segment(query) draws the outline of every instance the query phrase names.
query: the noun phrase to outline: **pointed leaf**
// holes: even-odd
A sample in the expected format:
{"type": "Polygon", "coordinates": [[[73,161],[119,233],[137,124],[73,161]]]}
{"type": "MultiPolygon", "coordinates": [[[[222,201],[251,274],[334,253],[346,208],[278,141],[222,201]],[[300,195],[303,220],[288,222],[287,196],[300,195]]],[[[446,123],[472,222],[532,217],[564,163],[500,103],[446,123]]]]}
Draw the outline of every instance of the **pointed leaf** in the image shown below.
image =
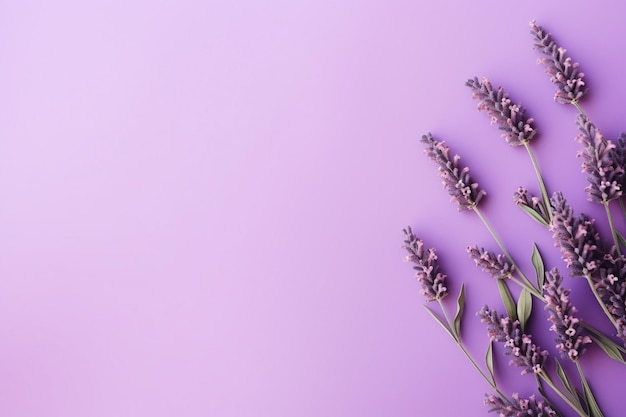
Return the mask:
{"type": "Polygon", "coordinates": [[[503,279],[496,279],[501,298],[503,302],[508,315],[513,321],[517,320],[516,305],[514,300],[509,289],[503,279]]]}
{"type": "Polygon", "coordinates": [[[448,325],[433,311],[427,306],[424,306],[425,308],[431,315],[446,331],[456,342],[457,339],[448,325]]]}
{"type": "Polygon", "coordinates": [[[557,359],[555,357],[555,362],[557,370],[557,374],[563,385],[566,389],[571,395],[572,398],[578,398],[577,395],[578,395],[573,385],[567,376],[564,370],[557,359]]]}
{"type": "Polygon", "coordinates": [[[464,284],[462,284],[459,295],[457,299],[457,310],[453,321],[454,325],[454,330],[456,335],[459,340],[460,338],[460,330],[461,318],[463,313],[465,302],[465,295],[464,284]]]}
{"type": "Polygon", "coordinates": [[[545,278],[545,268],[543,260],[537,246],[533,242],[533,250],[531,258],[532,263],[535,269],[538,287],[540,291],[542,291],[545,278]]]}
{"type": "Polygon", "coordinates": [[[600,332],[588,326],[584,327],[590,332],[590,336],[593,342],[597,344],[609,357],[624,364],[626,364],[622,355],[621,351],[622,347],[600,332]]]}
{"type": "Polygon", "coordinates": [[[604,416],[598,405],[592,392],[585,378],[581,378],[583,387],[584,396],[590,412],[592,417],[604,417],[604,416]]]}
{"type": "Polygon", "coordinates": [[[486,365],[493,384],[496,385],[494,372],[493,367],[493,343],[494,342],[490,341],[488,347],[485,358],[486,365]]]}
{"type": "Polygon", "coordinates": [[[542,215],[530,207],[528,206],[523,205],[519,205],[519,207],[523,210],[532,218],[541,224],[547,227],[549,226],[548,222],[541,216],[542,215]]]}
{"type": "Polygon", "coordinates": [[[520,323],[522,330],[524,330],[526,323],[530,316],[532,311],[532,297],[529,290],[525,288],[523,288],[520,294],[517,305],[517,309],[518,319],[520,323]]]}

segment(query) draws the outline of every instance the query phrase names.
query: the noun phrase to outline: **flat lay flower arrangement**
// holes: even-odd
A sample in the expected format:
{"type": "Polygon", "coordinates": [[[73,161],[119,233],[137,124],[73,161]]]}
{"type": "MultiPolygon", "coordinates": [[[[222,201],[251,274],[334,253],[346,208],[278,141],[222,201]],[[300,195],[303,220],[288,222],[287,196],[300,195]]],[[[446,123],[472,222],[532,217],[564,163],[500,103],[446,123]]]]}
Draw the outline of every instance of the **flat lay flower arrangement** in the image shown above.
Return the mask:
{"type": "Polygon", "coordinates": [[[484,325],[488,348],[485,355],[477,360],[464,344],[462,320],[465,314],[466,292],[464,284],[445,274],[445,260],[409,226],[404,231],[404,248],[407,252],[405,260],[412,264],[429,312],[458,346],[485,381],[487,393],[484,400],[488,410],[502,416],[568,416],[605,417],[594,391],[599,386],[588,380],[585,371],[585,351],[597,348],[619,366],[626,366],[626,264],[624,231],[617,230],[614,216],[618,213],[626,218],[626,209],[623,201],[626,184],[626,133],[614,138],[606,138],[585,112],[583,106],[589,87],[579,66],[546,30],[533,21],[530,25],[531,38],[550,79],[556,88],[555,102],[575,107],[582,168],[589,183],[584,190],[590,201],[603,206],[611,236],[600,236],[594,219],[572,207],[564,194],[556,190],[548,192],[532,144],[538,133],[534,119],[500,87],[494,88],[487,79],[471,78],[466,83],[469,92],[478,103],[478,109],[488,115],[508,145],[525,148],[537,178],[537,195],[522,187],[511,191],[514,203],[529,216],[529,221],[538,222],[551,234],[564,262],[561,268],[547,269],[536,245],[532,249],[532,274],[520,268],[481,209],[481,204],[487,193],[470,175],[470,170],[451,150],[445,140],[428,133],[421,138],[427,156],[436,166],[444,187],[459,210],[473,213],[472,218],[483,224],[500,251],[495,252],[476,245],[467,247],[467,253],[479,269],[492,277],[502,300],[502,306],[485,306],[475,314],[484,325]],[[587,281],[593,300],[604,313],[603,319],[611,324],[611,332],[601,331],[582,317],[571,299],[567,281],[570,277],[587,281]],[[510,369],[536,381],[536,393],[528,396],[505,393],[498,383],[495,353],[502,353],[510,359],[510,369]],[[533,314],[546,314],[553,339],[547,342],[536,340],[526,326],[533,314]],[[453,312],[443,301],[448,295],[457,298],[453,312]],[[449,287],[460,288],[453,295],[449,287]]]}

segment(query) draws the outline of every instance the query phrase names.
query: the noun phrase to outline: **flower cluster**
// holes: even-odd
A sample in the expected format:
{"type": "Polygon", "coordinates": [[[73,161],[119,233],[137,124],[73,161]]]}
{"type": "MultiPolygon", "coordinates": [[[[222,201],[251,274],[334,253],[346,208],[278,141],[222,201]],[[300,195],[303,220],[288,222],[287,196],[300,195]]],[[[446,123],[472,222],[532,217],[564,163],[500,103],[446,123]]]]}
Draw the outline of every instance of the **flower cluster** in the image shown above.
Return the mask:
{"type": "Polygon", "coordinates": [[[548,320],[553,323],[550,329],[557,334],[556,343],[556,347],[563,358],[568,358],[573,361],[578,359],[583,354],[586,345],[592,342],[590,337],[582,334],[583,330],[580,321],[575,315],[577,311],[570,301],[570,290],[562,289],[562,277],[556,268],[546,273],[546,280],[543,288],[546,304],[545,309],[550,312],[550,317],[548,320]]]}
{"type": "Polygon", "coordinates": [[[485,110],[491,117],[492,123],[497,124],[503,132],[502,135],[510,145],[517,146],[529,143],[535,136],[537,132],[534,126],[534,119],[525,117],[525,108],[518,104],[513,103],[501,86],[495,91],[487,78],[479,79],[476,77],[467,81],[466,85],[472,89],[473,93],[473,98],[479,100],[478,110],[485,110]]]}
{"type": "Polygon", "coordinates": [[[436,141],[430,133],[422,137],[422,142],[427,145],[425,152],[430,159],[438,165],[438,173],[443,180],[444,187],[452,197],[452,201],[457,203],[459,210],[471,210],[475,208],[480,201],[486,194],[470,176],[468,167],[460,167],[459,162],[461,158],[457,155],[451,158],[449,149],[443,141],[436,141]]]}
{"type": "Polygon", "coordinates": [[[599,235],[594,226],[594,221],[583,214],[574,217],[573,211],[561,193],[555,193],[551,200],[554,217],[551,227],[556,246],[560,247],[563,259],[566,263],[571,275],[577,277],[588,277],[594,279],[604,257],[605,252],[599,235]]]}
{"type": "Polygon", "coordinates": [[[488,330],[488,335],[491,339],[504,344],[505,348],[505,354],[513,357],[510,364],[514,366],[523,367],[522,375],[530,373],[541,373],[543,370],[545,359],[548,353],[532,342],[532,336],[523,333],[520,324],[518,320],[511,320],[510,317],[498,315],[497,311],[491,310],[485,305],[477,314],[480,318],[482,322],[487,324],[488,330]]]}
{"type": "Polygon", "coordinates": [[[618,337],[626,343],[626,256],[612,253],[605,256],[605,261],[600,268],[595,285],[596,289],[607,309],[614,319],[618,337]]]}
{"type": "Polygon", "coordinates": [[[467,250],[471,259],[475,260],[476,265],[496,279],[504,279],[510,277],[514,269],[514,268],[503,255],[497,255],[492,252],[478,246],[468,247],[467,250]]]}
{"type": "Polygon", "coordinates": [[[559,47],[553,39],[552,36],[534,21],[530,22],[531,32],[535,41],[535,48],[540,50],[546,57],[537,61],[545,65],[547,74],[550,74],[552,82],[557,85],[557,90],[554,97],[555,101],[568,104],[572,103],[576,103],[586,94],[588,90],[587,86],[583,80],[585,74],[579,70],[579,64],[576,62],[572,62],[571,58],[566,56],[566,49],[559,47]]]}
{"type": "Polygon", "coordinates": [[[404,230],[405,236],[404,247],[409,254],[405,257],[405,261],[413,263],[416,276],[422,287],[422,294],[426,297],[427,301],[433,301],[444,298],[448,293],[448,289],[445,284],[446,275],[439,271],[439,266],[434,249],[425,249],[423,240],[416,237],[410,227],[404,230]]]}
{"type": "Polygon", "coordinates": [[[536,400],[534,396],[530,396],[527,400],[520,397],[517,393],[512,395],[512,401],[505,400],[499,396],[493,395],[487,395],[484,401],[486,406],[490,407],[489,412],[496,412],[501,417],[559,417],[559,414],[549,405],[540,400],[536,400]]]}
{"type": "Polygon", "coordinates": [[[551,222],[549,209],[543,201],[542,199],[536,196],[530,195],[527,189],[523,187],[518,187],[514,194],[514,201],[516,205],[528,211],[534,215],[538,221],[548,226],[551,222]]]}
{"type": "Polygon", "coordinates": [[[584,115],[580,114],[577,119],[577,122],[580,132],[576,139],[583,145],[583,149],[577,154],[584,159],[582,166],[584,172],[588,174],[589,185],[585,189],[589,195],[590,200],[597,202],[604,203],[621,197],[623,193],[623,183],[624,171],[623,166],[618,165],[616,162],[623,158],[616,158],[616,145],[604,138],[597,127],[584,115]]]}

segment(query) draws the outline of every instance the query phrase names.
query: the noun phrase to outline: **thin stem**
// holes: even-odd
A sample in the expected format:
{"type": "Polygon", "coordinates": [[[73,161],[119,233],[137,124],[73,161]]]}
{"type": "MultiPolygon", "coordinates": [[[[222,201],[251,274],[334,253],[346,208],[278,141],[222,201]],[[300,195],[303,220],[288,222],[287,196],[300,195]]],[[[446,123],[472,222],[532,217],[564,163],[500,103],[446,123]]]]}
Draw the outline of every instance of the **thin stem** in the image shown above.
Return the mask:
{"type": "Polygon", "coordinates": [[[609,311],[608,308],[597,291],[593,282],[590,276],[586,275],[585,277],[598,303],[601,307],[603,310],[605,314],[610,320],[613,325],[617,328],[618,328],[618,326],[616,320],[613,316],[609,311]]]}
{"type": "Polygon", "coordinates": [[[579,101],[572,101],[571,104],[574,105],[580,114],[587,118],[587,116],[586,114],[578,102],[579,101]]]}
{"type": "Polygon", "coordinates": [[[458,346],[473,366],[494,391],[503,399],[509,401],[505,394],[500,391],[495,382],[492,378],[488,377],[484,372],[479,366],[467,350],[461,341],[460,334],[457,333],[453,324],[450,320],[445,308],[443,304],[441,299],[437,299],[438,303],[450,330],[450,334],[453,338],[458,346]]]}
{"type": "Polygon", "coordinates": [[[616,229],[615,229],[611,212],[609,206],[609,202],[604,200],[603,204],[605,208],[606,213],[609,225],[613,239],[616,250],[618,255],[621,255],[619,240],[616,229]]]}
{"type": "Polygon", "coordinates": [[[552,211],[549,197],[537,161],[533,152],[528,143],[524,141],[524,145],[528,153],[530,158],[537,177],[542,197],[545,206],[550,220],[552,219],[552,211]]]}
{"type": "Polygon", "coordinates": [[[532,294],[539,298],[543,298],[542,294],[530,281],[524,274],[508,252],[502,242],[497,235],[494,230],[478,208],[474,207],[473,209],[490,233],[508,260],[512,265],[522,279],[522,282],[515,280],[517,284],[528,289],[532,294]]]}
{"type": "Polygon", "coordinates": [[[586,411],[582,409],[582,408],[578,402],[575,403],[570,397],[561,391],[544,371],[541,371],[539,375],[542,379],[544,381],[551,387],[554,392],[582,417],[591,417],[586,411]]]}
{"type": "Polygon", "coordinates": [[[622,198],[619,198],[619,202],[622,214],[625,219],[626,217],[626,208],[624,202],[624,197],[620,197],[622,198]]]}

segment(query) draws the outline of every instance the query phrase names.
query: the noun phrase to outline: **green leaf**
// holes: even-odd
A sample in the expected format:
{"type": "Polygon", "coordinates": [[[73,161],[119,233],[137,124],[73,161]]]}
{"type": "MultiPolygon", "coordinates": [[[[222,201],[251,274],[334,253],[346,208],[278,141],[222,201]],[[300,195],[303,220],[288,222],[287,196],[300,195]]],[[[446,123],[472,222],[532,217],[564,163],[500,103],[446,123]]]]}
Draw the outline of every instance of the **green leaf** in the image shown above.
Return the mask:
{"type": "Polygon", "coordinates": [[[535,243],[533,243],[533,250],[531,258],[532,263],[536,273],[537,282],[539,291],[542,291],[545,278],[545,268],[543,260],[539,251],[535,243]]]}
{"type": "Polygon", "coordinates": [[[623,357],[621,352],[623,348],[617,344],[609,338],[600,332],[595,329],[588,326],[583,323],[583,326],[589,331],[591,339],[611,358],[623,364],[626,364],[623,357]]]}
{"type": "Polygon", "coordinates": [[[572,383],[571,383],[564,370],[557,359],[555,357],[555,362],[557,370],[557,374],[563,385],[566,389],[571,395],[572,398],[577,399],[578,395],[572,383]]]}
{"type": "Polygon", "coordinates": [[[592,417],[604,417],[604,416],[598,405],[592,392],[585,378],[581,375],[581,381],[583,386],[583,390],[586,402],[591,413],[592,417]]]}
{"type": "Polygon", "coordinates": [[[548,222],[542,217],[540,213],[528,206],[523,205],[519,205],[519,207],[523,210],[532,218],[541,224],[547,227],[549,226],[548,222]]]}
{"type": "Polygon", "coordinates": [[[514,300],[509,289],[503,279],[496,279],[501,298],[503,302],[508,315],[512,321],[517,320],[517,315],[516,311],[517,311],[516,305],[514,300]]]}
{"type": "Polygon", "coordinates": [[[455,333],[458,339],[460,339],[460,332],[461,318],[463,313],[465,302],[465,295],[464,284],[462,284],[457,301],[457,310],[453,321],[455,333]]]}
{"type": "Polygon", "coordinates": [[[520,294],[517,305],[517,311],[518,319],[520,323],[522,330],[524,330],[526,323],[530,316],[532,311],[532,297],[529,289],[523,288],[520,294]]]}
{"type": "Polygon", "coordinates": [[[493,367],[493,343],[494,342],[490,341],[488,347],[485,358],[486,365],[492,381],[494,386],[495,385],[496,385],[495,377],[493,367]]]}
{"type": "Polygon", "coordinates": [[[619,241],[622,246],[626,246],[626,239],[621,233],[616,231],[617,236],[619,241]]]}
{"type": "Polygon", "coordinates": [[[444,321],[427,306],[424,306],[425,308],[431,315],[446,331],[456,342],[457,340],[452,330],[444,321]]]}

